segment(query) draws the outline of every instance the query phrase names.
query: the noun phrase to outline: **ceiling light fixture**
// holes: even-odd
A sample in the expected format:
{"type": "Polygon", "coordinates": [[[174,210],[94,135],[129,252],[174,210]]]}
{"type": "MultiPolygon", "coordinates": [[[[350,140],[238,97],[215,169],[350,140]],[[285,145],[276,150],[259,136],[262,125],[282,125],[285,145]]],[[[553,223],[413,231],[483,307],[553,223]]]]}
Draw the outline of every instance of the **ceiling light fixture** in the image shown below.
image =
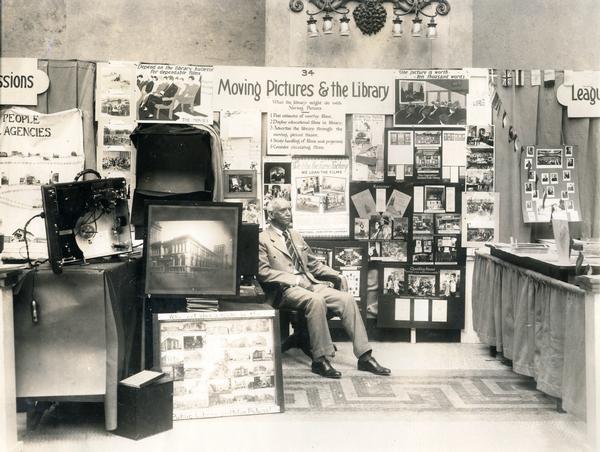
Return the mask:
{"type": "MultiPolygon", "coordinates": [[[[322,34],[333,34],[335,26],[335,19],[339,14],[339,35],[344,36],[350,36],[349,18],[350,10],[346,5],[351,2],[358,4],[352,12],[356,25],[363,34],[371,35],[377,33],[384,27],[388,15],[382,4],[389,3],[393,4],[392,37],[403,37],[402,16],[414,14],[410,32],[413,37],[423,36],[423,21],[420,16],[430,17],[424,36],[429,39],[434,39],[438,37],[437,24],[435,19],[438,15],[445,16],[450,12],[450,5],[448,0],[306,0],[316,7],[316,11],[306,11],[309,17],[307,21],[309,37],[319,36],[316,16],[323,14],[322,34]],[[435,3],[433,10],[427,8],[435,3]]],[[[293,12],[301,12],[304,8],[304,0],[290,0],[289,7],[293,12]]]]}

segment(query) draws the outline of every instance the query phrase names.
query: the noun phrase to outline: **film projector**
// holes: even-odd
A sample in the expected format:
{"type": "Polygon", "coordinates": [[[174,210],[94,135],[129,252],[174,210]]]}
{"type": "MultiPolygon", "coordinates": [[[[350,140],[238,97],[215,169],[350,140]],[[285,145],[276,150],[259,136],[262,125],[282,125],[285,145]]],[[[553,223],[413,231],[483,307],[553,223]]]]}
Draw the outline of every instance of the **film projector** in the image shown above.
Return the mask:
{"type": "Polygon", "coordinates": [[[124,178],[99,179],[42,185],[42,193],[49,257],[49,261],[55,273],[61,273],[64,264],[99,257],[121,254],[132,250],[127,184],[124,178]]]}

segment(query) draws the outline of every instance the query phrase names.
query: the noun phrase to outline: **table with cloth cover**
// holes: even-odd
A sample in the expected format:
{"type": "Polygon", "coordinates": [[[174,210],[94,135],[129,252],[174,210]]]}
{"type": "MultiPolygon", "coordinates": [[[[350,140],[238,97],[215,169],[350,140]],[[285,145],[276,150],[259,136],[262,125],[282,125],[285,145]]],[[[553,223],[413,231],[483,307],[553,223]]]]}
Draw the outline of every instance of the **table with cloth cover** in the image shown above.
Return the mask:
{"type": "Polygon", "coordinates": [[[117,385],[121,379],[138,371],[140,367],[141,301],[137,299],[136,282],[139,275],[139,259],[125,259],[82,265],[65,265],[62,274],[54,274],[48,264],[41,265],[37,270],[29,270],[20,285],[15,287],[14,306],[16,379],[16,396],[34,401],[103,401],[105,406],[105,423],[107,431],[117,428],[117,385]],[[36,303],[37,323],[32,313],[32,300],[36,303]]]}
{"type": "Polygon", "coordinates": [[[576,286],[519,266],[483,252],[476,252],[472,290],[474,329],[483,343],[494,347],[511,361],[514,372],[534,378],[539,390],[553,397],[561,399],[563,408],[568,412],[581,417],[585,415],[586,388],[585,333],[585,291],[576,286]]]}

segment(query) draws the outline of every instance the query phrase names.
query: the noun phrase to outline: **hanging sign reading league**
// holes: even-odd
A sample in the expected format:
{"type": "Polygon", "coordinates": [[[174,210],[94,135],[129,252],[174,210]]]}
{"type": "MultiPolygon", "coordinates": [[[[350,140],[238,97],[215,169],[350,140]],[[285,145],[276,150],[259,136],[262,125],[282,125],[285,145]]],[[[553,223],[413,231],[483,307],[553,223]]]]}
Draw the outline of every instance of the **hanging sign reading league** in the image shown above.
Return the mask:
{"type": "Polygon", "coordinates": [[[0,105],[37,105],[37,95],[46,91],[49,86],[49,79],[46,73],[38,69],[37,64],[37,59],[31,58],[0,58],[0,105]]]}
{"type": "Polygon", "coordinates": [[[569,118],[593,117],[600,117],[600,72],[596,71],[583,71],[581,72],[573,72],[569,80],[565,79],[565,83],[558,88],[557,93],[557,98],[559,103],[567,107],[569,118]]]}

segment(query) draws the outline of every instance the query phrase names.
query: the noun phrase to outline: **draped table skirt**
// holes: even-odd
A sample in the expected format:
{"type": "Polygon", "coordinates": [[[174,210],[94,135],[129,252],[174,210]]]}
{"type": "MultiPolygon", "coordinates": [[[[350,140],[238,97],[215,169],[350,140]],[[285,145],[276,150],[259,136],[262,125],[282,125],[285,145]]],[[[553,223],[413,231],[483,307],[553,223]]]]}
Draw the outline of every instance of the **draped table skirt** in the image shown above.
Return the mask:
{"type": "Polygon", "coordinates": [[[568,412],[583,418],[585,413],[585,318],[584,291],[574,285],[566,283],[504,261],[488,254],[476,253],[472,288],[473,320],[474,329],[483,343],[494,347],[511,361],[515,372],[534,378],[539,390],[551,396],[562,399],[563,408],[568,412]]]}

